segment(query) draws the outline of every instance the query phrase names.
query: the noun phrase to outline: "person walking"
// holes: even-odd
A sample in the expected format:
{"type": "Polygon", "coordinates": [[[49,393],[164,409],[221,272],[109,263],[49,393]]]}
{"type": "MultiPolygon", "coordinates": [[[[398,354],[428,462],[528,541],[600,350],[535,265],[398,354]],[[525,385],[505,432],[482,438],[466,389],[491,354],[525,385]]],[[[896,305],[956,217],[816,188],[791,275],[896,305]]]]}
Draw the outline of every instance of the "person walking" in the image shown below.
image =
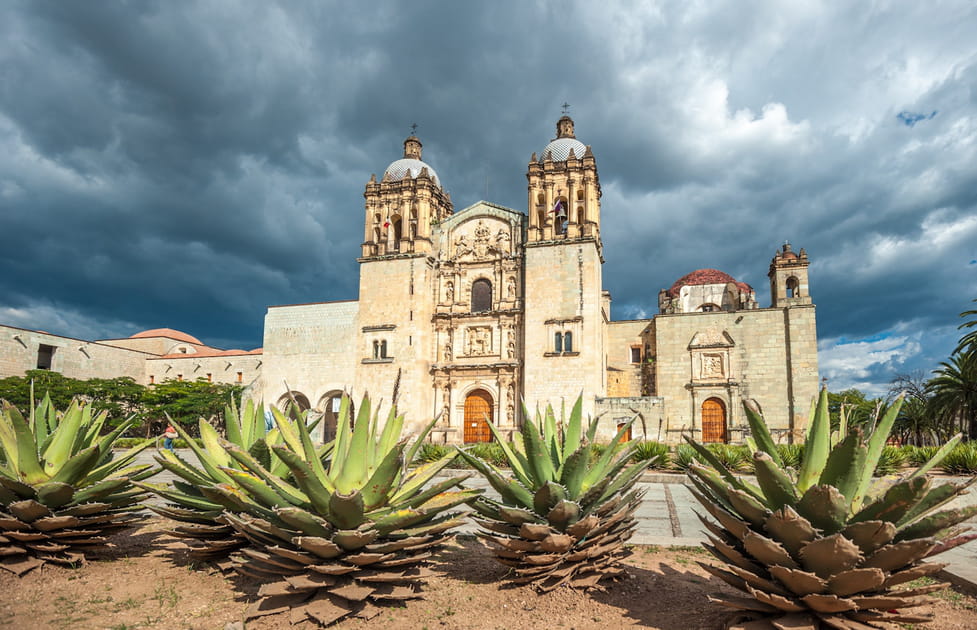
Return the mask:
{"type": "Polygon", "coordinates": [[[170,450],[171,452],[174,451],[174,440],[178,437],[178,433],[172,425],[173,424],[168,424],[163,434],[164,440],[164,449],[170,450]]]}

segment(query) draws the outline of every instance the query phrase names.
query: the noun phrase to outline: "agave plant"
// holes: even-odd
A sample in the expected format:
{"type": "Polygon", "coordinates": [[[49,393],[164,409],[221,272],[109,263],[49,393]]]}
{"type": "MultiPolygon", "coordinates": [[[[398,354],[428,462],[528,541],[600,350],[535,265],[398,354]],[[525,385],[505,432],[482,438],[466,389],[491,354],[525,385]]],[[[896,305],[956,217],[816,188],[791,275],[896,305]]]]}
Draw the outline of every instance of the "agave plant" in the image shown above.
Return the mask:
{"type": "Polygon", "coordinates": [[[85,551],[108,546],[107,534],[131,526],[137,519],[135,513],[142,508],[136,505],[145,495],[141,489],[133,487],[133,481],[147,478],[156,472],[149,464],[130,466],[137,454],[152,443],[148,441],[115,458],[112,443],[136,421],[125,421],[105,436],[99,435],[107,418],[106,412],[93,415],[91,407],[74,400],[64,413],[59,413],[46,395],[26,419],[16,407],[4,401],[0,413],[0,566],[18,575],[22,575],[46,563],[69,565],[85,563],[85,551]]]}
{"type": "Polygon", "coordinates": [[[762,618],[749,627],[868,629],[884,622],[921,623],[931,618],[910,610],[931,600],[924,595],[947,586],[943,584],[904,588],[913,579],[937,573],[944,566],[927,558],[977,537],[957,525],[977,513],[977,506],[935,512],[972,483],[933,485],[926,475],[960,439],[958,435],[922,467],[897,479],[872,479],[897,413],[901,398],[880,420],[871,420],[865,428],[851,428],[832,445],[826,390],[822,390],[812,417],[803,460],[795,478],[785,467],[754,402],[746,402],[747,415],[758,450],[754,455],[757,486],[733,476],[701,445],[690,441],[710,467],[694,464],[688,469],[696,497],[716,522],[699,515],[709,533],[706,548],[727,566],[720,568],[703,564],[707,570],[748,596],[715,595],[715,601],[762,618]]]}
{"type": "MultiPolygon", "coordinates": [[[[178,477],[170,484],[139,484],[144,488],[166,499],[167,505],[149,506],[153,511],[179,523],[165,533],[181,539],[189,548],[188,557],[193,560],[213,563],[224,571],[234,568],[229,559],[230,554],[248,544],[247,539],[222,519],[224,506],[204,495],[199,487],[231,482],[228,475],[212,464],[242,468],[237,462],[226,455],[216,430],[207,420],[200,419],[198,424],[202,447],[197,444],[178,423],[171,423],[194,453],[200,465],[194,465],[175,453],[164,449],[156,454],[155,459],[165,469],[178,477]]],[[[268,447],[283,441],[283,434],[277,427],[267,431],[263,404],[248,400],[241,402],[240,409],[231,404],[225,406],[225,429],[228,442],[248,452],[274,476],[283,477],[290,473],[287,467],[268,447]]],[[[271,408],[277,426],[287,425],[291,422],[276,408],[271,408]]],[[[317,446],[316,451],[320,459],[326,458],[331,450],[331,444],[317,446]]],[[[299,414],[298,422],[305,422],[305,414],[299,414]]]]}
{"type": "MultiPolygon", "coordinates": [[[[513,583],[528,583],[545,592],[564,584],[585,589],[597,587],[602,578],[620,575],[623,571],[617,564],[630,553],[624,546],[635,528],[634,512],[644,492],[632,489],[640,475],[649,465],[648,459],[630,463],[635,450],[634,442],[603,449],[601,456],[590,462],[591,446],[598,426],[597,419],[592,420],[584,433],[582,422],[582,398],[578,398],[568,418],[563,414],[559,425],[550,406],[533,421],[527,421],[513,443],[506,443],[495,426],[488,423],[509,464],[513,477],[508,477],[492,464],[460,449],[461,456],[480,472],[500,495],[500,502],[481,497],[472,504],[478,515],[475,520],[484,529],[477,534],[492,545],[498,560],[513,569],[513,583]]],[[[634,419],[620,428],[613,444],[619,444],[634,419]]]]}
{"type": "Polygon", "coordinates": [[[331,460],[324,464],[304,422],[279,424],[284,443],[270,445],[270,451],[288,467],[291,480],[275,474],[259,458],[227,441],[220,441],[211,452],[200,451],[201,461],[215,476],[223,475],[227,480],[200,486],[204,496],[226,507],[223,519],[251,543],[233,557],[238,572],[265,582],[259,592],[260,600],[248,611],[247,618],[289,610],[293,624],[309,620],[326,625],[352,615],[369,618],[378,612],[375,604],[421,597],[417,585],[428,573],[424,565],[435,549],[446,541],[452,528],[463,523],[460,513],[449,510],[474,499],[481,491],[456,489],[469,475],[431,481],[455,457],[455,453],[408,471],[407,466],[434,423],[429,424],[412,446],[401,434],[405,418],[392,408],[381,430],[378,413],[371,416],[371,402],[364,397],[351,429],[349,398],[343,397],[339,413],[340,420],[331,460]]]}

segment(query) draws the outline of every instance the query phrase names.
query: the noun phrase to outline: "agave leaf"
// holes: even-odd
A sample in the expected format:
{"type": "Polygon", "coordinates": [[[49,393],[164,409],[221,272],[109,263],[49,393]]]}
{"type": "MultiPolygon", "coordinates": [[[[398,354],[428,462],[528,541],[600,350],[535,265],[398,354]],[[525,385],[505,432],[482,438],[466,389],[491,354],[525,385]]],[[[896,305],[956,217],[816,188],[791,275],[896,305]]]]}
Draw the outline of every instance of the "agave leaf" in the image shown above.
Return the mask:
{"type": "Polygon", "coordinates": [[[65,483],[71,485],[76,485],[87,476],[97,462],[99,457],[99,449],[96,444],[79,452],[72,457],[60,467],[60,468],[49,480],[53,482],[65,483]]]}
{"type": "MultiPolygon", "coordinates": [[[[343,460],[347,457],[349,449],[349,441],[351,438],[352,429],[349,422],[351,401],[349,396],[345,395],[341,397],[340,409],[338,419],[336,436],[334,440],[334,450],[328,473],[330,478],[335,478],[338,474],[343,460]]],[[[369,403],[368,398],[364,397],[363,403],[368,407],[369,403]]],[[[370,412],[367,408],[367,418],[370,412]]]]}
{"type": "Polygon", "coordinates": [[[827,534],[833,534],[840,531],[844,526],[848,512],[848,504],[844,497],[835,487],[828,485],[816,485],[810,487],[796,505],[797,512],[813,525],[827,534]]]}
{"type": "Polygon", "coordinates": [[[229,442],[247,447],[242,440],[241,422],[237,407],[233,403],[232,399],[225,407],[225,412],[224,414],[226,435],[229,442]]]}
{"type": "Polygon", "coordinates": [[[889,488],[883,496],[854,514],[849,522],[857,522],[873,520],[884,520],[897,522],[922,499],[929,487],[930,481],[925,477],[914,477],[910,476],[889,488]]]}
{"type": "Polygon", "coordinates": [[[534,490],[544,483],[555,479],[556,468],[534,422],[530,421],[524,424],[523,431],[524,445],[530,473],[533,483],[529,488],[534,490]]]}
{"type": "MultiPolygon", "coordinates": [[[[567,497],[575,501],[579,498],[581,491],[583,482],[587,472],[587,466],[589,462],[589,446],[585,444],[573,450],[563,463],[560,478],[560,482],[567,490],[567,497]]],[[[577,423],[579,431],[579,420],[577,423]]]]}
{"type": "Polygon", "coordinates": [[[818,485],[827,485],[835,487],[845,498],[847,502],[846,507],[853,502],[858,487],[862,480],[868,454],[868,450],[863,442],[862,433],[858,428],[854,428],[839,444],[832,449],[818,481],[818,485]]]}
{"type": "Polygon", "coordinates": [[[409,463],[414,461],[420,448],[436,424],[440,417],[436,416],[426,425],[425,425],[408,448],[404,461],[409,463]]]}
{"type": "Polygon", "coordinates": [[[794,485],[789,477],[769,454],[765,452],[755,452],[753,458],[756,478],[766,500],[767,506],[774,510],[780,509],[786,505],[795,505],[798,499],[794,485]]]}
{"type": "Polygon", "coordinates": [[[957,484],[950,482],[939,485],[933,488],[895,524],[900,527],[911,522],[917,518],[943,505],[957,496],[965,492],[968,487],[977,482],[977,477],[973,477],[963,483],[957,484]]]}
{"type": "Polygon", "coordinates": [[[534,511],[538,514],[545,514],[561,501],[567,498],[567,489],[557,483],[551,481],[547,481],[534,493],[534,511]]]}
{"type": "Polygon", "coordinates": [[[343,529],[353,529],[360,526],[365,522],[364,513],[364,504],[362,495],[357,489],[347,494],[342,493],[338,490],[330,496],[329,513],[337,526],[343,529]]]}
{"type": "Polygon", "coordinates": [[[348,448],[340,468],[334,477],[337,491],[348,493],[362,486],[365,481],[367,465],[365,454],[371,437],[370,431],[371,423],[371,409],[369,399],[365,398],[361,403],[349,442],[348,448]]]}
{"type": "Polygon", "coordinates": [[[148,440],[140,444],[133,447],[106,463],[91,471],[87,476],[87,481],[98,481],[115,474],[120,470],[135,460],[136,456],[154,444],[148,440]]]}
{"type": "Polygon", "coordinates": [[[896,533],[896,527],[889,521],[865,521],[858,523],[854,523],[845,528],[841,533],[847,538],[857,544],[864,554],[871,554],[879,548],[892,541],[896,533]]]}
{"type": "Polygon", "coordinates": [[[622,440],[629,430],[637,418],[637,414],[627,422],[621,425],[614,438],[604,451],[598,460],[586,473],[581,489],[585,492],[600,479],[608,475],[610,469],[615,459],[615,449],[621,444],[622,440]]]}
{"type": "MultiPolygon", "coordinates": [[[[401,440],[401,435],[405,418],[404,415],[396,413],[396,408],[392,404],[389,416],[382,430],[378,444],[378,454],[381,459],[394,449],[401,440]]],[[[423,440],[416,440],[420,442],[423,440]]]]}
{"type": "Polygon", "coordinates": [[[837,574],[855,568],[863,558],[858,546],[840,534],[836,534],[817,539],[803,547],[799,554],[803,567],[808,571],[813,572],[823,579],[828,579],[837,574]]]}
{"type": "MultiPolygon", "coordinates": [[[[4,448],[7,453],[16,453],[15,457],[7,455],[17,462],[16,471],[22,481],[29,484],[41,483],[49,480],[50,476],[45,473],[38,458],[35,438],[23,416],[17,408],[5,402],[3,406],[5,415],[9,422],[12,433],[14,444],[8,446],[6,437],[4,441],[4,448]]],[[[0,424],[6,425],[7,421],[0,424]]]]}
{"type": "Polygon", "coordinates": [[[507,479],[494,466],[459,449],[458,454],[475,468],[501,496],[504,503],[518,505],[530,510],[534,508],[533,496],[523,485],[514,480],[507,479]]]}
{"type": "Polygon", "coordinates": [[[287,507],[292,504],[284,499],[282,496],[267,485],[257,476],[251,473],[228,467],[221,468],[240,486],[258,501],[268,508],[275,508],[287,507]]]}
{"type": "Polygon", "coordinates": [[[810,594],[823,593],[827,587],[827,582],[813,573],[799,569],[793,569],[782,566],[771,566],[769,569],[770,574],[777,580],[783,584],[794,594],[802,597],[810,594]]]}
{"type": "Polygon", "coordinates": [[[608,473],[608,478],[612,479],[611,483],[601,492],[597,501],[598,504],[622,492],[626,492],[646,470],[647,462],[637,462],[633,464],[625,470],[621,472],[630,460],[630,454],[626,457],[621,457],[615,465],[613,469],[608,473]]]}
{"type": "MultiPolygon", "coordinates": [[[[542,440],[548,451],[556,469],[562,462],[563,456],[556,424],[555,415],[551,405],[547,405],[546,411],[542,425],[542,440]]],[[[561,418],[566,416],[561,412],[561,418]]]]}
{"type": "Polygon", "coordinates": [[[828,580],[828,589],[835,595],[843,597],[862,592],[871,592],[880,589],[885,581],[885,573],[877,568],[856,568],[836,574],[828,580]]]}
{"type": "Polygon", "coordinates": [[[947,510],[926,516],[907,526],[901,528],[896,536],[897,541],[933,536],[972,517],[977,514],[977,504],[964,507],[947,510]]]}
{"type": "Polygon", "coordinates": [[[198,469],[190,465],[173,452],[167,449],[163,449],[154,455],[154,459],[165,469],[195,485],[208,485],[214,481],[207,477],[198,469]]]}
{"type": "Polygon", "coordinates": [[[571,410],[569,418],[564,429],[563,453],[565,457],[564,462],[569,458],[570,454],[576,453],[581,447],[582,427],[582,408],[583,398],[581,393],[576,400],[571,410]]]}
{"type": "Polygon", "coordinates": [[[907,540],[886,545],[867,558],[862,566],[868,568],[878,568],[891,573],[899,570],[923,558],[936,545],[933,539],[924,538],[924,539],[907,540]]]}
{"type": "Polygon", "coordinates": [[[173,426],[177,432],[187,443],[196,456],[200,464],[212,479],[221,483],[231,483],[231,479],[227,474],[220,470],[219,465],[211,458],[209,453],[200,447],[196,442],[178,423],[170,421],[171,426],[173,426]]]}
{"type": "Polygon", "coordinates": [[[962,440],[963,434],[958,433],[939,449],[935,455],[921,467],[912,473],[909,477],[918,477],[924,475],[934,467],[940,464],[943,460],[956,446],[962,440]]]}
{"type": "Polygon", "coordinates": [[[682,436],[710,466],[729,484],[735,488],[751,494],[755,498],[762,502],[766,500],[761,490],[749,484],[738,478],[722,464],[715,454],[703,445],[697,442],[686,435],[682,436]]]}
{"type": "Polygon", "coordinates": [[[528,487],[533,485],[531,477],[529,475],[529,464],[524,454],[514,448],[515,444],[510,445],[492,421],[486,420],[496,442],[502,450],[513,473],[519,481],[528,487]]]}
{"type": "Polygon", "coordinates": [[[779,468],[783,468],[783,464],[779,452],[766,424],[762,417],[762,413],[758,404],[755,400],[750,399],[743,402],[744,407],[751,432],[751,439],[755,441],[754,447],[750,447],[754,453],[758,449],[770,456],[775,465],[779,468]]]}
{"type": "Polygon", "coordinates": [[[764,523],[771,513],[764,505],[750,495],[740,490],[734,489],[728,493],[729,501],[732,506],[741,517],[749,522],[756,528],[762,528],[764,523]]]}
{"type": "Polygon", "coordinates": [[[274,510],[274,512],[285,524],[298,530],[306,535],[323,537],[327,538],[331,536],[333,532],[332,526],[324,519],[303,509],[296,507],[283,507],[274,510]]]}
{"type": "Polygon", "coordinates": [[[854,495],[851,500],[851,510],[856,513],[861,507],[872,481],[872,477],[892,428],[904,401],[904,393],[898,396],[889,407],[883,417],[874,428],[868,442],[864,467],[854,495]]]}
{"type": "MultiPolygon", "coordinates": [[[[306,495],[280,477],[272,474],[262,467],[259,462],[241,448],[224,441],[224,446],[230,456],[239,464],[258,477],[273,490],[292,505],[306,508],[311,505],[306,495]]],[[[259,439],[255,444],[264,443],[259,439]]]]}
{"type": "Polygon", "coordinates": [[[316,448],[312,441],[310,433],[305,421],[307,414],[302,414],[293,425],[298,435],[300,444],[306,460],[316,478],[321,480],[328,478],[321,460],[317,455],[316,448]]]}
{"type": "MultiPolygon", "coordinates": [[[[44,469],[46,473],[53,476],[72,455],[72,448],[82,426],[83,415],[76,401],[72,401],[61,422],[51,435],[51,439],[42,454],[44,462],[44,469]]],[[[31,421],[34,426],[38,423],[31,421]]]]}
{"type": "Polygon", "coordinates": [[[220,443],[220,438],[217,432],[209,422],[202,418],[198,422],[198,426],[202,442],[209,455],[211,456],[211,460],[216,466],[223,467],[227,467],[231,464],[231,459],[220,443]]]}
{"type": "Polygon", "coordinates": [[[386,503],[388,495],[394,486],[398,474],[404,463],[402,453],[405,446],[405,442],[400,442],[396,447],[389,450],[362,489],[363,499],[366,510],[370,510],[386,503]]]}
{"type": "Polygon", "coordinates": [[[742,542],[745,549],[753,558],[759,561],[765,566],[780,566],[788,568],[798,568],[798,564],[781,544],[755,531],[746,534],[742,542]]]}
{"type": "Polygon", "coordinates": [[[316,511],[324,515],[329,515],[331,497],[336,490],[330,490],[323,484],[323,479],[317,478],[307,463],[303,461],[301,457],[292,451],[287,446],[275,445],[271,447],[273,451],[290,469],[297,485],[305,492],[316,511]]]}
{"type": "Polygon", "coordinates": [[[797,487],[799,492],[806,492],[818,479],[823,471],[829,455],[830,445],[830,421],[828,409],[828,398],[826,388],[822,388],[820,393],[815,411],[810,422],[810,433],[805,445],[805,451],[801,467],[798,474],[797,487]]]}
{"type": "Polygon", "coordinates": [[[419,491],[436,475],[455,459],[455,453],[451,453],[436,461],[427,463],[413,469],[406,477],[403,482],[389,500],[391,504],[397,504],[410,499],[419,491]]]}

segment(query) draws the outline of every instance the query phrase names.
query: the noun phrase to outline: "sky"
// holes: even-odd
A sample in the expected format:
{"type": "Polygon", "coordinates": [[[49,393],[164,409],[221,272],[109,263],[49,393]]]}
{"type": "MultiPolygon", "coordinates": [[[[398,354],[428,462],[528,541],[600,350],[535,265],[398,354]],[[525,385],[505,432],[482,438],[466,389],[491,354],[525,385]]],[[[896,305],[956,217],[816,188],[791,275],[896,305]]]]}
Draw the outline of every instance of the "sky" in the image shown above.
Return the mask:
{"type": "Polygon", "coordinates": [[[86,339],[114,338],[161,326],[183,330],[216,347],[249,349],[260,346],[266,306],[356,298],[365,182],[403,154],[402,142],[416,122],[425,157],[460,210],[482,199],[525,211],[527,163],[552,137],[566,101],[580,140],[594,149],[601,180],[605,288],[613,293],[613,319],[649,318],[657,312],[657,292],[696,268],[718,268],[755,287],[761,307],[769,305],[768,262],[785,239],[810,255],[810,292],[817,306],[820,370],[832,390],[855,387],[882,394],[895,374],[928,373],[947,357],[959,338],[959,316],[977,297],[977,7],[961,2],[664,1],[660,2],[445,2],[205,1],[66,2],[14,0],[0,4],[0,323],[86,339]]]}

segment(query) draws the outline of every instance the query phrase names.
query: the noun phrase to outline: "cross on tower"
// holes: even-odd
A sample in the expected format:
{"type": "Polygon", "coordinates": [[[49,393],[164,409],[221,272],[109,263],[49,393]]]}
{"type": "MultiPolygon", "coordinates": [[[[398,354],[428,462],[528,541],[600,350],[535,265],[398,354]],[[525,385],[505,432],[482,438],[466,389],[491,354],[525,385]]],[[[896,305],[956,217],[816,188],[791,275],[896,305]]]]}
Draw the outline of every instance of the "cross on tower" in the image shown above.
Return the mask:
{"type": "Polygon", "coordinates": [[[416,131],[417,125],[416,123],[412,123],[411,128],[411,135],[416,135],[416,131]]]}
{"type": "Polygon", "coordinates": [[[570,107],[569,103],[565,102],[562,106],[562,111],[564,115],[568,115],[568,112],[570,107]]]}

